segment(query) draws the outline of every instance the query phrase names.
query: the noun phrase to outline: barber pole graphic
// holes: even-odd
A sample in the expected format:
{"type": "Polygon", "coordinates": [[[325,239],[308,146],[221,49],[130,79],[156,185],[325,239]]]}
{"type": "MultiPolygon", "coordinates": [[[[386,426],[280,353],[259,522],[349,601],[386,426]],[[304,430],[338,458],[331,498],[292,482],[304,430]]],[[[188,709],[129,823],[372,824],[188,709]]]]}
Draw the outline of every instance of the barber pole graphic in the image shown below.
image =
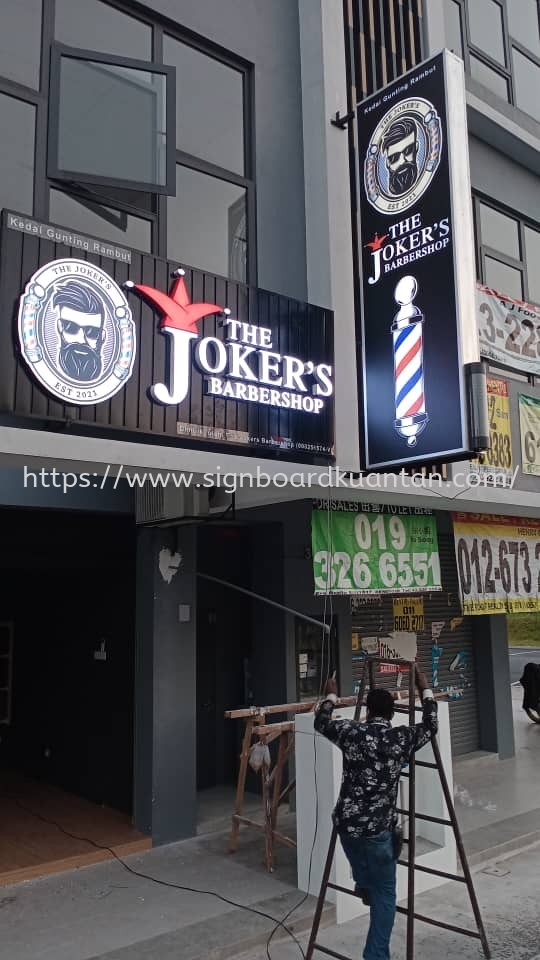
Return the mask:
{"type": "Polygon", "coordinates": [[[399,436],[407,441],[408,446],[412,447],[416,445],[418,438],[425,428],[429,419],[426,410],[424,384],[423,349],[423,336],[422,325],[425,319],[424,315],[413,302],[418,292],[418,283],[412,275],[401,278],[395,289],[394,297],[400,308],[394,319],[391,329],[393,341],[395,413],[394,427],[399,436]]]}

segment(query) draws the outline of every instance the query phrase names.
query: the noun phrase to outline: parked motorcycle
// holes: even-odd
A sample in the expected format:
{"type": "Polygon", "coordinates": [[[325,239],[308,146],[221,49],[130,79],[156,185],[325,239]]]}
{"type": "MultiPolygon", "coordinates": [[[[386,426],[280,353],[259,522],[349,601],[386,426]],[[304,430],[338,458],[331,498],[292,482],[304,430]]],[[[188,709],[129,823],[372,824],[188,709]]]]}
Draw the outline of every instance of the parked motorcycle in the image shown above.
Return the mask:
{"type": "Polygon", "coordinates": [[[524,690],[523,708],[527,715],[534,722],[540,724],[540,664],[531,663],[525,665],[523,673],[520,682],[524,690]]]}

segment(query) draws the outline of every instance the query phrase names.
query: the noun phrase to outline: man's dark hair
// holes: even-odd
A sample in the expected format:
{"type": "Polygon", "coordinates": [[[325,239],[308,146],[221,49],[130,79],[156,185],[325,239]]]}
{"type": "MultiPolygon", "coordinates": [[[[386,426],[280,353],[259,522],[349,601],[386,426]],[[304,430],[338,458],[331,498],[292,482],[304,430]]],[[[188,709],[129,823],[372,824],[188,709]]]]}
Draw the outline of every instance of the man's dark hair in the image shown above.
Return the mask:
{"type": "Polygon", "coordinates": [[[404,118],[393,123],[385,135],[382,142],[382,148],[383,152],[387,152],[390,147],[413,133],[417,137],[417,129],[414,121],[404,118]]]}
{"type": "Polygon", "coordinates": [[[80,312],[90,314],[100,314],[103,318],[104,314],[103,304],[91,288],[75,280],[68,280],[56,286],[56,291],[54,295],[53,306],[59,309],[62,307],[67,307],[80,312]]]}
{"type": "Polygon", "coordinates": [[[368,714],[373,717],[380,717],[384,719],[391,720],[394,714],[394,701],[390,692],[384,689],[374,689],[369,691],[366,701],[368,714]]]}

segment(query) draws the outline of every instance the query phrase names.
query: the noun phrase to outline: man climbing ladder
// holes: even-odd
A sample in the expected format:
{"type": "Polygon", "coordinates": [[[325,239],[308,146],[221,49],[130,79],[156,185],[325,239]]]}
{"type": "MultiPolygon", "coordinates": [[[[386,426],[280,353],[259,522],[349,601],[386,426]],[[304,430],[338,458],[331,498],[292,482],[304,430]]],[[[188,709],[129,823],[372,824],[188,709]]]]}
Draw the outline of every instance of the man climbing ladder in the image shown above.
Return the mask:
{"type": "Polygon", "coordinates": [[[338,695],[336,680],[327,680],[325,698],[317,708],[314,723],[315,729],[339,747],[343,754],[343,779],[339,797],[333,813],[333,822],[352,871],[356,891],[370,908],[370,926],[363,956],[365,960],[390,960],[390,941],[396,913],[396,865],[400,854],[401,840],[396,809],[399,780],[403,769],[410,761],[413,754],[427,743],[437,732],[437,704],[425,678],[415,666],[415,681],[423,706],[423,717],[421,722],[411,726],[392,727],[394,700],[388,690],[371,689],[367,697],[367,723],[331,718],[338,695]]]}

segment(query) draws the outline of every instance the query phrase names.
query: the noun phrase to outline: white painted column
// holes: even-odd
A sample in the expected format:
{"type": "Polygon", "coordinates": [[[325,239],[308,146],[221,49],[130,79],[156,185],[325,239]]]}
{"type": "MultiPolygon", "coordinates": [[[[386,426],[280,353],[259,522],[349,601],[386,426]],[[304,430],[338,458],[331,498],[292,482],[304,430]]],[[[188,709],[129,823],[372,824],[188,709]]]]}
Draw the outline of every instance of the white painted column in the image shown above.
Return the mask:
{"type": "Polygon", "coordinates": [[[359,470],[358,431],[358,413],[350,184],[347,132],[330,125],[330,119],[338,110],[342,115],[347,112],[347,94],[345,60],[345,38],[342,5],[334,0],[299,0],[304,150],[308,301],[334,310],[335,319],[335,366],[336,454],[338,467],[349,470],[359,470]]]}

